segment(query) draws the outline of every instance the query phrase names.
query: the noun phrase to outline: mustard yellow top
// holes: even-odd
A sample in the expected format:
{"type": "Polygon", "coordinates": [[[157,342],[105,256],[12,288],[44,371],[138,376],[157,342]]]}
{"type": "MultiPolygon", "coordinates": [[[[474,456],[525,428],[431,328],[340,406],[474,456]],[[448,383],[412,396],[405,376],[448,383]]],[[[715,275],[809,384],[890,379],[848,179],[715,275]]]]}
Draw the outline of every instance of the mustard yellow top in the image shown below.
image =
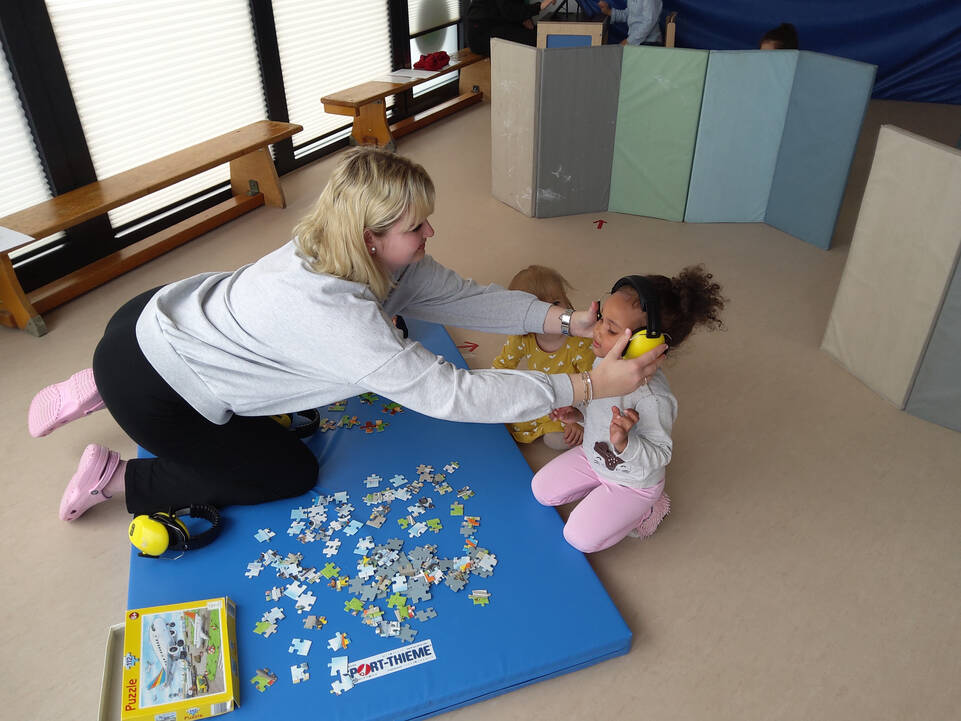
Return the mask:
{"type": "MultiPolygon", "coordinates": [[[[492,362],[494,368],[516,368],[521,361],[526,359],[528,369],[550,373],[579,373],[592,368],[595,356],[591,349],[591,339],[571,337],[556,351],[546,352],[538,346],[535,333],[521,335],[513,335],[508,338],[498,356],[492,362]]],[[[517,442],[530,443],[546,433],[563,431],[563,425],[547,416],[535,420],[508,424],[508,428],[517,442]]]]}

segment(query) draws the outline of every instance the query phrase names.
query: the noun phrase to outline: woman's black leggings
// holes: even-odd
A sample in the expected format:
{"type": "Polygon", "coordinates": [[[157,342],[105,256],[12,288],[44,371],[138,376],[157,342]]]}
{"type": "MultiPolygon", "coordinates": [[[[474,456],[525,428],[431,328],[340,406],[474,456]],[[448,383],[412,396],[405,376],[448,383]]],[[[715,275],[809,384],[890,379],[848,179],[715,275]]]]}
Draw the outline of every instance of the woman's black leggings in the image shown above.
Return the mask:
{"type": "Polygon", "coordinates": [[[93,369],[97,387],[107,408],[124,431],[140,446],[157,457],[153,459],[135,459],[128,462],[125,474],[127,511],[137,514],[177,509],[204,502],[220,507],[235,504],[253,504],[300,495],[316,486],[319,464],[312,452],[292,433],[270,418],[232,416],[227,424],[215,425],[197,412],[159,376],[143,354],[136,339],[136,323],[147,302],[158,289],[149,290],[128,302],[111,318],[94,354],[93,369]]]}

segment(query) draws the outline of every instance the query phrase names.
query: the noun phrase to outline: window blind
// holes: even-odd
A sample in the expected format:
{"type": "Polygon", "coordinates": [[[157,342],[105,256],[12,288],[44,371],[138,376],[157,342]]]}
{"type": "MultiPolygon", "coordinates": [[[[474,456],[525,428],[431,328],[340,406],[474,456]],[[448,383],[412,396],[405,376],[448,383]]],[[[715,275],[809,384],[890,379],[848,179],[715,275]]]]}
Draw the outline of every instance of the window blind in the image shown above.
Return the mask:
{"type": "Polygon", "coordinates": [[[0,52],[3,57],[0,81],[0,135],[3,139],[4,157],[0,167],[0,186],[3,190],[0,194],[0,218],[45,200],[52,196],[5,56],[0,52]]]}
{"type": "Polygon", "coordinates": [[[273,0],[273,10],[290,121],[302,125],[305,130],[297,137],[300,142],[315,139],[351,123],[349,118],[324,112],[321,97],[385,76],[392,70],[387,5],[385,0],[357,3],[348,6],[332,0],[317,0],[308,3],[301,0],[273,0]]]}
{"type": "Polygon", "coordinates": [[[459,19],[460,15],[459,0],[408,0],[408,18],[410,34],[415,34],[459,19]]]}
{"type": "MultiPolygon", "coordinates": [[[[247,0],[156,0],[47,0],[47,6],[97,175],[102,179],[267,117],[263,89],[247,0]]],[[[116,227],[229,179],[229,170],[226,164],[110,211],[110,218],[116,227]]]]}

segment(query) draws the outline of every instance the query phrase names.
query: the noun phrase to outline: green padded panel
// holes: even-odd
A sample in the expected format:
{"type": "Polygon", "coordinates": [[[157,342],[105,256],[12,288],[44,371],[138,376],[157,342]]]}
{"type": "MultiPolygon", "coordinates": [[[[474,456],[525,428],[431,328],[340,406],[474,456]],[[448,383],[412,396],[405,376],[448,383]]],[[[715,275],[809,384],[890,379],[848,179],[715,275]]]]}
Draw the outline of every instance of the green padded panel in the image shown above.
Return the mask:
{"type": "Polygon", "coordinates": [[[676,221],[683,220],[697,132],[709,51],[638,46],[625,46],[623,54],[612,171],[609,210],[676,221]]]}

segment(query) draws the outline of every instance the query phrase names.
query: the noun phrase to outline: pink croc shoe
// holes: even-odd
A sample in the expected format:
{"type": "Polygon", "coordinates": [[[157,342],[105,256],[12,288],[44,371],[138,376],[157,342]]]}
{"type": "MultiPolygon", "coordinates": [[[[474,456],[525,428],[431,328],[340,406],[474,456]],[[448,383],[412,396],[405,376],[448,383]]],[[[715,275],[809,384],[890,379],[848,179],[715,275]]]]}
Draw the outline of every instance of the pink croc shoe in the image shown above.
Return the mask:
{"type": "Polygon", "coordinates": [[[41,437],[47,435],[60,426],[103,408],[104,404],[97,389],[92,369],[88,368],[75,374],[65,381],[46,387],[35,395],[30,405],[28,416],[28,426],[30,434],[34,437],[41,437]]]}
{"type": "Polygon", "coordinates": [[[656,500],[648,516],[635,528],[631,530],[629,534],[631,537],[642,538],[651,536],[655,531],[663,519],[670,511],[670,500],[667,494],[662,492],[661,496],[656,500]]]}
{"type": "Polygon", "coordinates": [[[70,480],[61,500],[59,511],[60,520],[73,521],[93,506],[112,497],[102,493],[120,464],[120,457],[118,453],[96,444],[90,444],[84,450],[76,472],[70,480]]]}

